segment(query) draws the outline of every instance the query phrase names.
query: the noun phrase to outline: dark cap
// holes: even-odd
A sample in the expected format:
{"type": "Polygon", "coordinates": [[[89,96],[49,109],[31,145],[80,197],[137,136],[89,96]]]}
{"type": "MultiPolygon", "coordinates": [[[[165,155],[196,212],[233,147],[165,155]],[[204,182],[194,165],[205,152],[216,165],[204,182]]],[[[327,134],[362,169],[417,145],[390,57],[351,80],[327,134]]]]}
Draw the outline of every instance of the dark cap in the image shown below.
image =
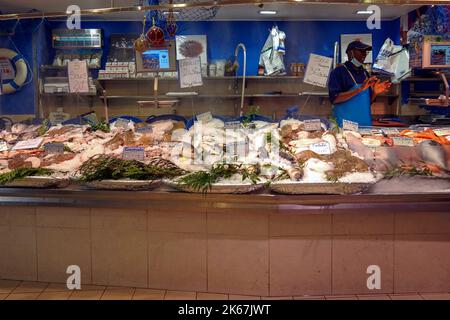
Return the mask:
{"type": "Polygon", "coordinates": [[[365,44],[362,42],[358,40],[351,42],[348,46],[346,50],[346,53],[350,52],[349,51],[354,49],[361,50],[371,51],[372,50],[372,46],[365,44]]]}

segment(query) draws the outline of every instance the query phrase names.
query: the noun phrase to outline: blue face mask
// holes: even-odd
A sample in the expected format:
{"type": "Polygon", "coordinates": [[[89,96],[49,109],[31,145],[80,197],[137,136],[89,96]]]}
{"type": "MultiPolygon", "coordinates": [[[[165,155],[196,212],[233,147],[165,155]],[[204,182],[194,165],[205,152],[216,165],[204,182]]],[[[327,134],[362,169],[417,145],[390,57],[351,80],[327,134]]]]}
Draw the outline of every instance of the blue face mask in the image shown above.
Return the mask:
{"type": "Polygon", "coordinates": [[[350,61],[357,67],[361,67],[363,64],[359,62],[356,58],[354,58],[350,61]]]}

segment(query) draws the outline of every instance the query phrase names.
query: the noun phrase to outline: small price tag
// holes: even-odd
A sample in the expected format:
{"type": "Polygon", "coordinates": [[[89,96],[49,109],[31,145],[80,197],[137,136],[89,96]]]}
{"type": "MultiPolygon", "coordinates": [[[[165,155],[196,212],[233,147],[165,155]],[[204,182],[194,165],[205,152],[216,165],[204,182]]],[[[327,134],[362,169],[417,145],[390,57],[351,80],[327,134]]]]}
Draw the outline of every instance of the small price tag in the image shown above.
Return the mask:
{"type": "Polygon", "coordinates": [[[64,144],[62,143],[47,143],[44,145],[44,149],[45,153],[50,154],[63,154],[64,152],[64,144]]]}
{"type": "Polygon", "coordinates": [[[124,147],[123,152],[123,160],[134,160],[143,161],[144,159],[144,148],[142,147],[124,147]]]}
{"type": "Polygon", "coordinates": [[[331,154],[331,150],[330,145],[328,142],[317,142],[319,143],[314,143],[309,146],[309,149],[314,152],[321,155],[327,155],[331,154]]]}
{"type": "Polygon", "coordinates": [[[400,134],[400,131],[398,129],[394,128],[383,128],[382,130],[385,134],[390,135],[396,135],[400,134]]]}
{"type": "Polygon", "coordinates": [[[241,125],[240,121],[228,121],[230,122],[225,122],[224,126],[226,130],[227,129],[232,129],[230,130],[238,129],[242,126],[241,125]]]}
{"type": "Polygon", "coordinates": [[[43,138],[34,138],[36,139],[31,139],[17,142],[15,146],[11,149],[13,150],[17,150],[34,149],[39,148],[43,140],[43,138]]]}
{"type": "Polygon", "coordinates": [[[147,125],[143,126],[141,126],[136,128],[136,132],[138,133],[145,134],[151,134],[153,131],[152,127],[147,125]]]}
{"type": "Polygon", "coordinates": [[[433,130],[437,136],[446,136],[450,135],[450,128],[441,128],[439,129],[435,129],[433,130]]]}
{"type": "Polygon", "coordinates": [[[304,121],[304,125],[305,131],[320,131],[321,129],[321,123],[320,119],[309,119],[311,120],[306,120],[304,121]]]}
{"type": "Polygon", "coordinates": [[[355,122],[343,119],[343,129],[345,130],[354,131],[358,132],[359,126],[359,124],[355,122]]]}
{"type": "Polygon", "coordinates": [[[118,119],[117,119],[115,123],[115,127],[121,128],[128,129],[128,126],[130,122],[131,121],[126,119],[120,118],[118,119]]]}
{"type": "Polygon", "coordinates": [[[394,146],[406,146],[413,147],[414,145],[413,139],[406,137],[393,137],[393,140],[394,146]]]}
{"type": "Polygon", "coordinates": [[[8,149],[8,144],[4,141],[0,141],[0,152],[7,151],[8,149]]]}
{"type": "Polygon", "coordinates": [[[203,123],[207,123],[211,121],[212,121],[213,117],[211,113],[212,112],[205,112],[207,113],[203,113],[196,116],[197,120],[203,123]]]}
{"type": "Polygon", "coordinates": [[[368,128],[360,128],[358,132],[362,135],[372,135],[372,129],[368,128]]]}

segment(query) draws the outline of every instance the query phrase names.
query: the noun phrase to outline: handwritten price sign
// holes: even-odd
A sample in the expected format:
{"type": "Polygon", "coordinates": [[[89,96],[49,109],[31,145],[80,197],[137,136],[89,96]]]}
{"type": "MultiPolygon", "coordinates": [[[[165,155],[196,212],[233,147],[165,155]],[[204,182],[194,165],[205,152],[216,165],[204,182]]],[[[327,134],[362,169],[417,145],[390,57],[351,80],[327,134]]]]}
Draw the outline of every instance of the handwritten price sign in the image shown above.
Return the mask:
{"type": "Polygon", "coordinates": [[[200,57],[196,58],[188,58],[179,60],[180,84],[180,88],[185,88],[197,86],[203,86],[202,80],[201,69],[200,57]]]}
{"type": "Polygon", "coordinates": [[[332,58],[322,56],[314,54],[310,54],[310,56],[305,75],[304,82],[310,84],[322,87],[326,87],[327,85],[328,79],[332,64],[332,58]]]}
{"type": "Polygon", "coordinates": [[[88,74],[87,61],[70,61],[68,64],[69,89],[71,93],[88,93],[89,91],[88,74]]]}

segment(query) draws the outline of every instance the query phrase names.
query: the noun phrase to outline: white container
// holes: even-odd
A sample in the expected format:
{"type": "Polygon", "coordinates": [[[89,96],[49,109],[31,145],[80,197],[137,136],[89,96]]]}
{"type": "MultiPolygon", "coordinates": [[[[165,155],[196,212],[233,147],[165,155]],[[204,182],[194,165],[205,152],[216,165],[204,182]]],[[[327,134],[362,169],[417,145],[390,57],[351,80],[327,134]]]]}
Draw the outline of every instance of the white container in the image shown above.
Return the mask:
{"type": "Polygon", "coordinates": [[[217,60],[216,63],[216,76],[219,77],[224,77],[225,75],[225,70],[226,60],[217,60]]]}
{"type": "Polygon", "coordinates": [[[210,64],[209,67],[209,76],[211,77],[215,77],[216,75],[216,64],[210,64]]]}

